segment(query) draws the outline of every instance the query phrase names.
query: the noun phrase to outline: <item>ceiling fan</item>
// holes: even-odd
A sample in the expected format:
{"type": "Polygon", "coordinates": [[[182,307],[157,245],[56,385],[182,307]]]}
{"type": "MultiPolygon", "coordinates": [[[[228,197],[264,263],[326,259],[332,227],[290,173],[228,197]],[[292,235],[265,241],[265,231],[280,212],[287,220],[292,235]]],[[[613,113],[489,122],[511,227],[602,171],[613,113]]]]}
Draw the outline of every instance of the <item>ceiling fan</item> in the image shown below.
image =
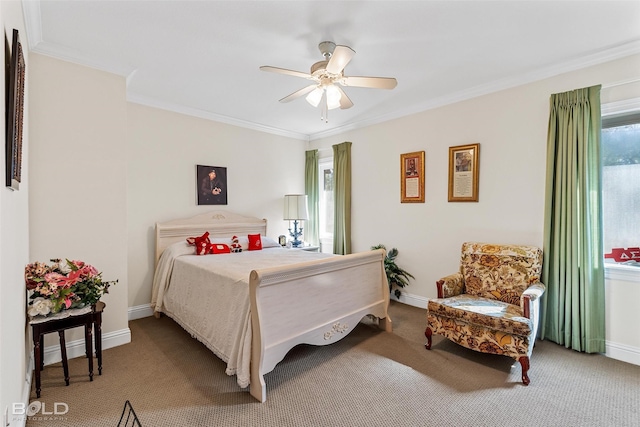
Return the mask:
{"type": "Polygon", "coordinates": [[[348,46],[338,45],[330,41],[323,41],[318,46],[325,60],[317,62],[311,66],[310,73],[306,73],[292,70],[269,66],[261,66],[260,70],[290,75],[307,79],[313,81],[313,83],[279,100],[281,102],[286,103],[305,95],[308,102],[315,107],[321,106],[321,119],[328,123],[328,111],[336,108],[347,109],[353,106],[352,102],[340,86],[351,87],[360,87],[382,89],[394,89],[397,84],[396,78],[376,77],[344,76],[344,69],[356,53],[348,46]]]}

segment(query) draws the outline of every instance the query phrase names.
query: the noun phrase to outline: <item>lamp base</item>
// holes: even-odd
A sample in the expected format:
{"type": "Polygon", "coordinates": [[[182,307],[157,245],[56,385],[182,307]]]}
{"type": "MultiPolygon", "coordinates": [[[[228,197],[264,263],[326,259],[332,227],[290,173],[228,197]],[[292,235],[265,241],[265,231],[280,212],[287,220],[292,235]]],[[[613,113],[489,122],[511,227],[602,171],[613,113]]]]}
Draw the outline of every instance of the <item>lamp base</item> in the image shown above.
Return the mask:
{"type": "Polygon", "coordinates": [[[294,228],[293,232],[290,227],[289,230],[290,235],[293,239],[292,243],[292,247],[298,248],[303,246],[303,241],[302,241],[298,239],[302,234],[303,228],[298,229],[298,221],[294,219],[294,228]]]}

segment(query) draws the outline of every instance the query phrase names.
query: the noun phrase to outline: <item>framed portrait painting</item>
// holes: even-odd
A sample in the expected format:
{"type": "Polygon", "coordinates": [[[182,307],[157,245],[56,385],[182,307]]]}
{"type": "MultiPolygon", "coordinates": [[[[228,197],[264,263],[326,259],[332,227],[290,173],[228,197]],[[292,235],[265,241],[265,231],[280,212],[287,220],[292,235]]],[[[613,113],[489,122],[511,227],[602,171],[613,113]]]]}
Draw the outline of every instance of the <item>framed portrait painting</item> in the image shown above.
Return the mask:
{"type": "Polygon", "coordinates": [[[197,205],[227,205],[227,167],[196,165],[196,172],[197,205]]]}
{"type": "MultiPolygon", "coordinates": [[[[5,144],[6,174],[6,186],[13,190],[19,190],[19,185],[21,181],[23,125],[24,101],[25,73],[25,62],[22,47],[19,36],[18,30],[14,29],[12,34],[11,55],[8,55],[8,51],[5,53],[7,74],[6,81],[7,86],[6,91],[6,139],[5,144]]],[[[5,46],[8,42],[5,38],[5,46]]]]}
{"type": "Polygon", "coordinates": [[[425,151],[421,151],[401,154],[401,203],[424,203],[425,199],[425,177],[424,175],[425,151]]]}
{"type": "Polygon", "coordinates": [[[449,148],[449,168],[448,191],[448,202],[478,202],[479,176],[479,144],[471,144],[469,145],[455,146],[449,148]]]}

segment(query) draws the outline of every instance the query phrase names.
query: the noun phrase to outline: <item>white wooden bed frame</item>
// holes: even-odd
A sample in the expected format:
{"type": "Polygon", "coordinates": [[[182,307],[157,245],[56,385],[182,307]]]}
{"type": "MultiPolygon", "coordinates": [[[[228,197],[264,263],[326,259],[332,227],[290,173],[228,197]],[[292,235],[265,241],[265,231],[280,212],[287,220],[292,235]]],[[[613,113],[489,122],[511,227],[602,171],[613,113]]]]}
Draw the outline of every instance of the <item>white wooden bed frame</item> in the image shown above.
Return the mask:
{"type": "MultiPolygon", "coordinates": [[[[383,263],[385,254],[383,249],[355,254],[333,257],[286,266],[255,270],[250,273],[250,304],[252,327],[252,341],[250,375],[250,394],[263,403],[266,399],[266,385],[263,376],[272,370],[284,358],[288,351],[298,344],[327,345],[342,339],[368,314],[379,318],[379,327],[391,333],[392,325],[387,311],[389,303],[389,290],[383,263]]],[[[226,211],[215,211],[193,217],[156,224],[156,262],[166,247],[187,237],[202,235],[207,230],[212,237],[254,234],[266,235],[266,220],[244,216],[226,211]]]]}

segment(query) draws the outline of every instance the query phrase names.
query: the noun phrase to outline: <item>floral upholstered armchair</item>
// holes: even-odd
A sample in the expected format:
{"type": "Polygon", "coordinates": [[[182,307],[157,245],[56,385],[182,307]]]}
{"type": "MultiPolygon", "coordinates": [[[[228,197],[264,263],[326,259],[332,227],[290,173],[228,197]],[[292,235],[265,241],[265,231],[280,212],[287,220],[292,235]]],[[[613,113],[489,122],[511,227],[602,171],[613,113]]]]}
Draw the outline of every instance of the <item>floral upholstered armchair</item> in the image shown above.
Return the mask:
{"type": "Polygon", "coordinates": [[[528,376],[529,358],[534,347],[539,315],[539,297],[545,292],[545,286],[540,281],[542,261],[542,251],[537,247],[466,242],[462,244],[460,271],[437,281],[438,299],[429,299],[425,335],[427,339],[426,348],[431,350],[432,334],[441,335],[460,345],[479,352],[509,356],[520,362],[522,369],[522,382],[527,386],[530,381],[528,376]]]}

